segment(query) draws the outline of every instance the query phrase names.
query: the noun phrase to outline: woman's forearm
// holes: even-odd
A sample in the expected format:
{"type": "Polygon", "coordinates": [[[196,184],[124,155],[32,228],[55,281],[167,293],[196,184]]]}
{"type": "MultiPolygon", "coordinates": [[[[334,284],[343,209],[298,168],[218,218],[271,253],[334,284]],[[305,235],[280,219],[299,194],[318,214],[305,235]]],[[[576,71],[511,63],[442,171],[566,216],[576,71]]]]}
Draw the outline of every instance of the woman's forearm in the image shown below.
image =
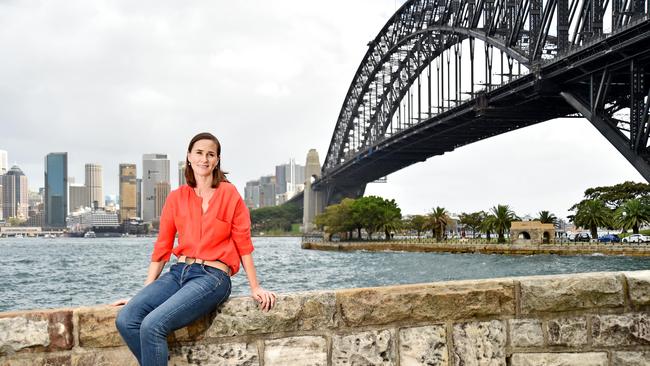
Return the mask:
{"type": "Polygon", "coordinates": [[[145,282],[145,286],[148,285],[157,279],[164,267],[166,263],[165,261],[161,261],[159,262],[151,262],[148,269],[147,277],[145,282]]]}
{"type": "Polygon", "coordinates": [[[257,279],[256,271],[253,260],[252,256],[249,254],[241,256],[242,264],[246,273],[250,285],[251,291],[259,287],[259,283],[257,279]]]}

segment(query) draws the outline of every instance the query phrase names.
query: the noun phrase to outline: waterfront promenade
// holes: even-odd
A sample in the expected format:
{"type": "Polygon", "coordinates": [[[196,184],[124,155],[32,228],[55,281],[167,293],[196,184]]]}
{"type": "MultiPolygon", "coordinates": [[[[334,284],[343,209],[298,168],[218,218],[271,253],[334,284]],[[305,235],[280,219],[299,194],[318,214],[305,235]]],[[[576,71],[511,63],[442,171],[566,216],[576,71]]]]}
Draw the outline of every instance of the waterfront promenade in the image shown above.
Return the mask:
{"type": "MultiPolygon", "coordinates": [[[[410,285],[280,294],[276,307],[267,313],[260,312],[250,297],[236,297],[229,300],[213,314],[177,331],[171,337],[171,365],[289,365],[293,366],[310,365],[506,365],[515,366],[538,365],[634,366],[650,364],[650,271],[636,271],[505,278],[427,283],[410,285]]],[[[105,306],[0,313],[0,366],[52,365],[112,365],[127,366],[136,364],[113,325],[118,308],[105,306]]]]}
{"type": "Polygon", "coordinates": [[[343,241],[339,242],[325,241],[316,237],[304,237],[302,244],[303,249],[335,251],[389,251],[422,252],[469,253],[496,254],[521,255],[547,254],[566,255],[576,255],[595,254],[643,257],[650,257],[650,244],[606,243],[569,242],[565,243],[537,244],[522,244],[474,242],[468,241],[441,242],[410,240],[378,241],[343,241]]]}

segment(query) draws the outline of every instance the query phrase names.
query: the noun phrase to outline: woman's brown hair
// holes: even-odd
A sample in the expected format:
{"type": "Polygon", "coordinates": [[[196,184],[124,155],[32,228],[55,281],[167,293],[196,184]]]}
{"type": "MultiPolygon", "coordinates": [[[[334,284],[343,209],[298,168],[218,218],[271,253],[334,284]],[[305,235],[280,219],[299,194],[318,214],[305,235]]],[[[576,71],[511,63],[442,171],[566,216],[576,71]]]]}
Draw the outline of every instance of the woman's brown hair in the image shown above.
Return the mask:
{"type": "MultiPolygon", "coordinates": [[[[189,144],[187,152],[191,153],[194,144],[200,140],[210,140],[215,143],[218,162],[212,173],[213,178],[212,181],[212,188],[217,188],[220,182],[224,181],[228,182],[225,176],[228,172],[223,172],[220,167],[221,159],[220,157],[221,153],[221,146],[217,138],[209,132],[202,132],[192,138],[189,144]]],[[[191,187],[196,187],[196,181],[193,170],[187,157],[186,156],[185,171],[185,176],[187,184],[191,187]]]]}

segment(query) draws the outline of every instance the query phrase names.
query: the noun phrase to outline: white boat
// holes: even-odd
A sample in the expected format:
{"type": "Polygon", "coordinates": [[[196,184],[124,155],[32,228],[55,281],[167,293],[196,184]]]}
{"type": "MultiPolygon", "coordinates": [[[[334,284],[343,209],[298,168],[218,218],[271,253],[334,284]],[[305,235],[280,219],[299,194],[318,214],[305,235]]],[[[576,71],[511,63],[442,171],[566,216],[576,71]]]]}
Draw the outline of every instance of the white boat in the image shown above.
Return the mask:
{"type": "Polygon", "coordinates": [[[94,231],[89,231],[84,234],[84,238],[96,238],[96,235],[94,231]]]}
{"type": "Polygon", "coordinates": [[[19,234],[15,234],[15,238],[23,238],[24,237],[23,234],[17,233],[19,234]]]}

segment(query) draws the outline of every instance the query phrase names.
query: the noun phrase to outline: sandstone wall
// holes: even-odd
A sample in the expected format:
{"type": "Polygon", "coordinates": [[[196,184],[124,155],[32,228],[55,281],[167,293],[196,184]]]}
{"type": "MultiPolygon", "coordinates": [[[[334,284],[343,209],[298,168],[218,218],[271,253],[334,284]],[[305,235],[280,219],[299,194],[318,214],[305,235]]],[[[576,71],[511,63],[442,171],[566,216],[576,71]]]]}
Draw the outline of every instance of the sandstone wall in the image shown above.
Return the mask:
{"type": "MultiPolygon", "coordinates": [[[[275,309],[267,313],[260,312],[250,298],[232,298],[215,313],[171,335],[171,365],[462,365],[599,365],[650,365],[650,271],[639,271],[446,282],[400,286],[286,294],[280,296],[275,309]]],[[[0,313],[0,365],[52,365],[137,365],[113,327],[117,308],[103,306],[82,308],[0,313]]]]}
{"type": "Polygon", "coordinates": [[[301,244],[303,249],[338,251],[354,251],[358,250],[377,251],[397,251],[430,252],[468,253],[503,254],[519,254],[524,255],[543,254],[576,255],[600,253],[610,255],[639,256],[650,256],[650,244],[606,243],[575,243],[553,244],[492,244],[465,242],[443,242],[439,243],[431,242],[405,241],[374,241],[342,242],[318,241],[310,237],[310,241],[305,241],[301,244]]]}

